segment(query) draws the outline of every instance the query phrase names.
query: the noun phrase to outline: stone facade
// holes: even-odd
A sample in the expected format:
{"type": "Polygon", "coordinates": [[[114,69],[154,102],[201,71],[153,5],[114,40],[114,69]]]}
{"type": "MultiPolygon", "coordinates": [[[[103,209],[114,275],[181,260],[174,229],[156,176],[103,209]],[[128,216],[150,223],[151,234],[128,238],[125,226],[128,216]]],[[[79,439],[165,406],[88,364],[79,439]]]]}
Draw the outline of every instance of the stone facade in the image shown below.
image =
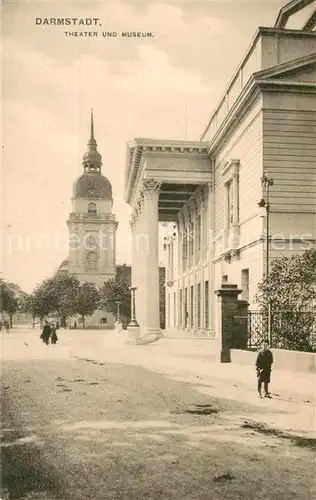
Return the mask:
{"type": "MultiPolygon", "coordinates": [[[[168,265],[166,271],[166,328],[189,332],[195,335],[219,336],[220,307],[214,291],[222,289],[223,284],[231,283],[240,289],[240,299],[255,307],[255,295],[258,283],[266,273],[266,216],[262,216],[258,204],[264,195],[262,180],[264,173],[275,182],[270,190],[269,209],[270,261],[279,256],[301,252],[316,245],[316,177],[315,154],[316,132],[316,58],[315,51],[316,33],[308,23],[300,30],[288,30],[284,20],[290,11],[286,9],[286,14],[280,14],[274,28],[259,28],[253,41],[198,142],[187,141],[136,139],[128,144],[125,199],[132,206],[133,270],[133,285],[137,286],[136,299],[137,315],[144,335],[159,330],[157,315],[158,223],[168,221],[172,230],[165,244],[168,255],[168,265]]],[[[305,3],[296,1],[296,10],[305,3]]]]}

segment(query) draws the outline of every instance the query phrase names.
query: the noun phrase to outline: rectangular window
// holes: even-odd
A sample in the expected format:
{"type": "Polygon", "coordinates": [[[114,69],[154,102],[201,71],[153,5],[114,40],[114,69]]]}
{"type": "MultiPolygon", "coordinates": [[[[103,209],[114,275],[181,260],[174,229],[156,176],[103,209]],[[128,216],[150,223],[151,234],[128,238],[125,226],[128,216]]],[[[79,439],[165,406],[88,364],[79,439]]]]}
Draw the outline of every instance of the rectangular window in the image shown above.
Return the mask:
{"type": "Polygon", "coordinates": [[[204,324],[205,329],[208,329],[209,327],[209,282],[207,281],[205,281],[204,288],[204,312],[205,326],[204,324]]]}
{"type": "Polygon", "coordinates": [[[243,300],[249,300],[249,269],[243,269],[241,272],[241,287],[242,291],[241,298],[243,300]]]}
{"type": "Polygon", "coordinates": [[[197,285],[197,295],[196,297],[197,301],[196,305],[197,309],[197,327],[200,328],[201,326],[201,285],[199,282],[197,285]]]}
{"type": "Polygon", "coordinates": [[[231,227],[233,220],[234,203],[233,196],[233,181],[231,180],[226,184],[227,194],[227,228],[231,227]]]}
{"type": "Polygon", "coordinates": [[[194,325],[194,288],[192,285],[190,288],[190,327],[192,328],[194,325]]]}

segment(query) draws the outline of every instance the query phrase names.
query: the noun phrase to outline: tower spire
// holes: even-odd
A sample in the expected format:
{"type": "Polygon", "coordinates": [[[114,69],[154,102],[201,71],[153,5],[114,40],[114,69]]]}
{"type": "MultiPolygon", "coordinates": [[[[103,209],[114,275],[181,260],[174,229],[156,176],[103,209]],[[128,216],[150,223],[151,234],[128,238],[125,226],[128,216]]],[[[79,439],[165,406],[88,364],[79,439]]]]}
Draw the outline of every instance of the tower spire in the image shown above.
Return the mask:
{"type": "Polygon", "coordinates": [[[96,150],[97,144],[94,135],[94,123],[93,108],[91,108],[90,117],[90,138],[88,143],[88,147],[91,148],[93,148],[93,146],[96,150]]]}
{"type": "Polygon", "coordinates": [[[91,108],[91,124],[90,139],[94,139],[94,121],[93,112],[93,108],[91,108]]]}
{"type": "Polygon", "coordinates": [[[100,172],[102,163],[101,155],[97,152],[97,144],[96,140],[94,136],[94,119],[93,110],[91,107],[90,116],[90,137],[88,143],[88,151],[84,155],[83,160],[84,170],[90,172],[96,172],[94,171],[100,172]]]}

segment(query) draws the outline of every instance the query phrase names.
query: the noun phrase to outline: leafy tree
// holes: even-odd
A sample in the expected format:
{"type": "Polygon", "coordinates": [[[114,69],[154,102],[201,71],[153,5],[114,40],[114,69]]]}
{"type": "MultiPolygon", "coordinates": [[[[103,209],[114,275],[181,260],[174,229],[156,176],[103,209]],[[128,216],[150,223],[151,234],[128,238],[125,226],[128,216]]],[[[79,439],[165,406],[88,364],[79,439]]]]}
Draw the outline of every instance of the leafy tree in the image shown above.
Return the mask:
{"type": "Polygon", "coordinates": [[[44,317],[52,313],[57,305],[57,300],[53,297],[51,283],[51,279],[46,279],[40,284],[36,287],[33,293],[29,297],[26,302],[27,311],[31,313],[34,318],[38,317],[42,321],[44,317]]]}
{"type": "Polygon", "coordinates": [[[35,323],[36,317],[40,317],[39,309],[37,300],[34,293],[25,296],[21,304],[21,312],[23,312],[31,314],[33,323],[33,328],[35,327],[35,323]]]}
{"type": "Polygon", "coordinates": [[[316,324],[316,249],[311,249],[302,254],[279,258],[273,261],[269,275],[259,284],[256,299],[264,313],[267,313],[270,300],[271,315],[272,319],[272,334],[273,346],[287,349],[302,350],[311,350],[311,337],[316,324]]]}
{"type": "Polygon", "coordinates": [[[129,288],[130,284],[128,280],[122,276],[110,280],[106,282],[103,286],[101,290],[101,305],[105,310],[110,312],[115,316],[117,312],[117,306],[116,302],[120,300],[120,315],[125,318],[125,320],[129,321],[131,317],[131,292],[129,288]]]}
{"type": "Polygon", "coordinates": [[[61,325],[65,327],[67,318],[76,313],[78,293],[80,284],[78,279],[76,277],[68,275],[63,275],[59,276],[56,276],[49,280],[47,290],[47,297],[50,302],[50,311],[58,314],[61,319],[61,325]]]}
{"type": "Polygon", "coordinates": [[[9,317],[11,329],[13,324],[13,317],[16,312],[18,312],[20,306],[20,302],[22,298],[25,293],[21,290],[19,286],[12,283],[8,283],[1,279],[0,282],[0,310],[2,317],[5,311],[9,317]]]}
{"type": "Polygon", "coordinates": [[[14,295],[11,290],[9,293],[9,298],[6,311],[9,317],[10,321],[10,325],[11,329],[13,325],[13,315],[18,312],[19,308],[19,303],[18,298],[14,296],[14,295]]]}
{"type": "Polygon", "coordinates": [[[100,293],[94,284],[88,283],[83,283],[78,287],[75,308],[75,312],[81,316],[82,320],[83,328],[85,327],[85,317],[93,314],[98,307],[100,302],[100,293]]]}
{"type": "Polygon", "coordinates": [[[66,326],[66,318],[76,313],[77,301],[79,286],[79,282],[77,278],[69,275],[63,275],[61,276],[56,276],[50,279],[46,279],[40,284],[36,288],[26,301],[27,310],[32,314],[33,318],[38,317],[42,321],[44,317],[56,312],[60,317],[62,326],[66,326]]]}

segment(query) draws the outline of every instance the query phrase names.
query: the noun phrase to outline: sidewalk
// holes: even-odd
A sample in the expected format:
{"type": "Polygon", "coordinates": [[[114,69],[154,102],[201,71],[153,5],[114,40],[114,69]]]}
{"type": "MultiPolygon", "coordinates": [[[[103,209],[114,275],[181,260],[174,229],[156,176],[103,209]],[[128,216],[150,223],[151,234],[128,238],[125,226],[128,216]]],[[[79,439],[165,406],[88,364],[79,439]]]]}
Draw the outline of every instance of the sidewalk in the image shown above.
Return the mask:
{"type": "Polygon", "coordinates": [[[138,346],[125,344],[126,333],[121,334],[110,333],[102,338],[96,335],[88,337],[82,336],[73,348],[73,355],[83,359],[91,359],[102,362],[119,363],[140,366],[148,370],[163,374],[177,381],[193,384],[198,391],[208,395],[226,400],[232,400],[249,406],[249,412],[240,415],[240,419],[253,418],[280,429],[294,432],[300,434],[316,435],[315,406],[315,395],[316,381],[313,375],[300,374],[277,370],[272,373],[272,379],[270,388],[274,399],[258,399],[256,389],[256,372],[254,367],[234,364],[221,364],[214,361],[215,355],[211,348],[215,344],[209,339],[177,339],[163,338],[152,344],[138,346]]]}

